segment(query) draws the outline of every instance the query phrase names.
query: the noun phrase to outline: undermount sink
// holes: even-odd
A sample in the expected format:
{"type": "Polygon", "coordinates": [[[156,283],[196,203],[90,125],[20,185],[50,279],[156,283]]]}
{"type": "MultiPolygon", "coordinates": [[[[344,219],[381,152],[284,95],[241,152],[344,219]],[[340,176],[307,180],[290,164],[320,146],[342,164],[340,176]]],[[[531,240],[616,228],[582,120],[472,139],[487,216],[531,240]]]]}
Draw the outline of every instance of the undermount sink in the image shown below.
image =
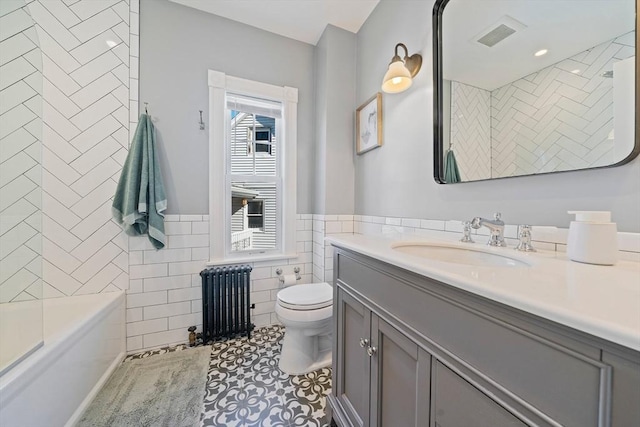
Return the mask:
{"type": "Polygon", "coordinates": [[[474,266],[503,267],[528,267],[531,265],[524,261],[501,254],[485,251],[478,248],[454,246],[443,243],[411,242],[400,242],[392,244],[392,249],[407,254],[424,258],[450,263],[474,266]]]}

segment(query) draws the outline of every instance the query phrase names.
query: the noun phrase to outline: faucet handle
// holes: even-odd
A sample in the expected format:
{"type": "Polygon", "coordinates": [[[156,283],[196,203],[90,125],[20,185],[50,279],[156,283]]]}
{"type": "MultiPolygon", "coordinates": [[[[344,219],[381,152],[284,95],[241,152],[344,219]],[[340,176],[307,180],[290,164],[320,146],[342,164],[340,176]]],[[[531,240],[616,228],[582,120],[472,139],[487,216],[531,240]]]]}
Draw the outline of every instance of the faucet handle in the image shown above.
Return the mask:
{"type": "Polygon", "coordinates": [[[528,252],[536,252],[536,249],[532,246],[531,241],[531,231],[532,227],[529,225],[520,225],[518,228],[518,234],[519,242],[515,249],[519,251],[528,252]]]}
{"type": "Polygon", "coordinates": [[[459,240],[462,242],[470,243],[474,243],[474,241],[471,237],[471,222],[469,221],[464,221],[462,222],[463,228],[463,237],[459,240]]]}
{"type": "Polygon", "coordinates": [[[494,220],[498,221],[502,221],[501,220],[502,217],[500,212],[496,212],[495,214],[494,212],[494,220]]]}

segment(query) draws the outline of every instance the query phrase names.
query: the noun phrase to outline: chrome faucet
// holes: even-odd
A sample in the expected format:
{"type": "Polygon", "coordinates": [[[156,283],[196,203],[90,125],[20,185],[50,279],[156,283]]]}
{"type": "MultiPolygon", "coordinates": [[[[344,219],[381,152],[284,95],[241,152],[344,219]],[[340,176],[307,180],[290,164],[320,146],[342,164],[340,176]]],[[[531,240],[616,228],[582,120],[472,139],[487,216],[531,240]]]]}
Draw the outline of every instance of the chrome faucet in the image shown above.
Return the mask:
{"type": "Polygon", "coordinates": [[[532,246],[531,239],[532,241],[531,230],[531,225],[520,225],[518,228],[518,234],[519,242],[515,249],[519,251],[526,252],[536,252],[536,249],[532,246]]]}
{"type": "Polygon", "coordinates": [[[504,231],[505,223],[501,219],[501,213],[494,213],[494,220],[489,220],[484,218],[478,217],[473,218],[471,222],[471,228],[478,229],[483,226],[488,228],[491,233],[489,241],[488,240],[487,245],[497,247],[503,247],[507,246],[504,240],[504,231]]]}
{"type": "Polygon", "coordinates": [[[462,221],[463,229],[463,236],[460,240],[461,242],[470,243],[475,243],[471,236],[471,222],[469,221],[464,221],[463,223],[462,221]]]}

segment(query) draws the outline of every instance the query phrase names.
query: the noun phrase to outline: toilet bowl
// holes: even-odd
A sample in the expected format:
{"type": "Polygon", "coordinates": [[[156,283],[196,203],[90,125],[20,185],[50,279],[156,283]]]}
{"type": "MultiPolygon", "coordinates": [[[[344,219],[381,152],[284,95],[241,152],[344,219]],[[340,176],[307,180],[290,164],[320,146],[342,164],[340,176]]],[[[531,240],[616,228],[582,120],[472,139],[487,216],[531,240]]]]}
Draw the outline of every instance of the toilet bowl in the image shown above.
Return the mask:
{"type": "Polygon", "coordinates": [[[330,337],[332,321],[332,306],[333,288],[327,283],[316,283],[290,286],[278,292],[275,310],[278,319],[285,327],[279,366],[282,371],[291,375],[304,374],[331,365],[331,342],[330,337]]]}

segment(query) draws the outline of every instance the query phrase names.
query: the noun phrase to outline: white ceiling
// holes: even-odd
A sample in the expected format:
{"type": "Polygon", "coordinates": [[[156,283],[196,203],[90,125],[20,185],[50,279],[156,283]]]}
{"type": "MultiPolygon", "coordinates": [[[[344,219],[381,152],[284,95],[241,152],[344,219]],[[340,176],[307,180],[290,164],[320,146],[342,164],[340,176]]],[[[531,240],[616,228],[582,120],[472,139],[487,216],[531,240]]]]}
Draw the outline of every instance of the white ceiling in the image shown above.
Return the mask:
{"type": "Polygon", "coordinates": [[[445,79],[458,81],[488,90],[495,89],[630,31],[635,28],[635,0],[452,0],[445,8],[443,16],[443,75],[445,79]],[[494,25],[505,14],[527,26],[524,30],[518,31],[490,48],[475,42],[477,36],[494,25]],[[535,58],[534,53],[541,49],[548,49],[548,54],[535,58]]]}
{"type": "Polygon", "coordinates": [[[256,27],[274,33],[314,45],[318,42],[327,24],[331,24],[337,27],[356,33],[374,9],[379,0],[169,0],[174,2],[256,27]]]}

